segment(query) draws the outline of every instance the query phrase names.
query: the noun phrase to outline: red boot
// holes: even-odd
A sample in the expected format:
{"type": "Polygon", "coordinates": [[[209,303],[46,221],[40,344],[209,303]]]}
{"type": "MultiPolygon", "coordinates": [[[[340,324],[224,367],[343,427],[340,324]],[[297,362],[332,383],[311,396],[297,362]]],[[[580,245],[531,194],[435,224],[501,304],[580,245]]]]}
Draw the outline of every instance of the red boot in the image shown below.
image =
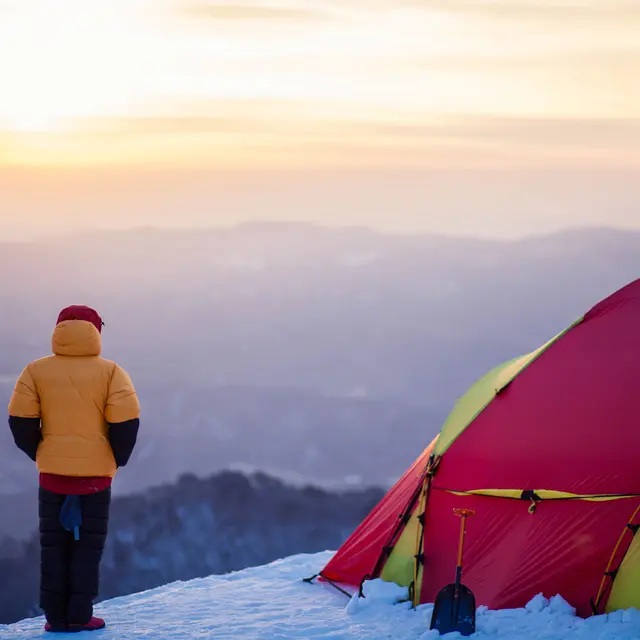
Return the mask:
{"type": "Polygon", "coordinates": [[[92,617],[90,621],[86,624],[82,625],[68,625],[68,631],[70,632],[89,631],[93,631],[101,629],[105,627],[106,625],[104,620],[96,617],[92,617]]]}
{"type": "Polygon", "coordinates": [[[106,625],[104,620],[93,616],[88,623],[84,624],[69,625],[64,627],[53,626],[49,622],[45,626],[45,631],[49,632],[66,633],[71,633],[85,631],[95,631],[104,628],[106,625]]]}

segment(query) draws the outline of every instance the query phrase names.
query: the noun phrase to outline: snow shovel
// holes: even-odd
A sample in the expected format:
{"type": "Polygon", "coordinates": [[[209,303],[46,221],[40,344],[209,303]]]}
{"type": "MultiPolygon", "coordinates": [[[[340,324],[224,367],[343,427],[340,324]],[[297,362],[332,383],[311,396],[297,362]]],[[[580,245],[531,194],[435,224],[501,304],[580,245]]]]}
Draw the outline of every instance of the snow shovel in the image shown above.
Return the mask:
{"type": "Polygon", "coordinates": [[[461,524],[455,582],[444,587],[440,590],[436,598],[432,615],[430,629],[435,629],[442,635],[452,632],[458,632],[463,636],[469,636],[475,632],[476,609],[475,597],[470,589],[461,583],[463,550],[464,539],[466,532],[466,518],[476,513],[470,509],[454,509],[454,514],[461,518],[461,524]]]}

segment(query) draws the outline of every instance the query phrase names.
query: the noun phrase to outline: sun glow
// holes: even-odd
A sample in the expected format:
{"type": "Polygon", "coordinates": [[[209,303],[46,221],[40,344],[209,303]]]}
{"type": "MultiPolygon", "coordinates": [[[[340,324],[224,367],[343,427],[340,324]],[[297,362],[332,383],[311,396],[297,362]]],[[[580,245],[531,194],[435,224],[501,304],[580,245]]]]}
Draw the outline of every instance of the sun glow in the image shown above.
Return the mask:
{"type": "MultiPolygon", "coordinates": [[[[141,78],[136,79],[136,59],[125,15],[101,0],[55,2],[32,0],[10,6],[0,23],[0,40],[2,52],[0,59],[0,127],[16,132],[48,132],[63,129],[71,119],[126,111],[128,91],[141,78]]],[[[144,40],[134,45],[144,47],[144,40]]]]}
{"type": "Polygon", "coordinates": [[[0,121],[0,125],[7,130],[18,133],[52,131],[56,130],[56,120],[47,113],[37,110],[32,113],[26,110],[18,110],[12,115],[11,113],[0,121]]]}

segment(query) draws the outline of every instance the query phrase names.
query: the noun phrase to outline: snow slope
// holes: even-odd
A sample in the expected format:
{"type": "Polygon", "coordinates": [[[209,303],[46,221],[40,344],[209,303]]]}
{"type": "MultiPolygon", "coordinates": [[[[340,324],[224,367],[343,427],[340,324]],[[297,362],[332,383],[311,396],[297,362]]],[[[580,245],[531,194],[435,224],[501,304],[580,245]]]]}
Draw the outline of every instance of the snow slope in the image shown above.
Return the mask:
{"type": "MultiPolygon", "coordinates": [[[[331,640],[431,640],[439,635],[428,630],[432,605],[419,606],[415,611],[404,601],[406,590],[391,584],[374,581],[365,585],[365,599],[349,599],[328,585],[302,583],[301,579],[312,575],[325,565],[331,553],[310,555],[298,555],[263,566],[225,575],[167,585],[161,588],[105,602],[97,606],[96,613],[107,618],[108,628],[97,632],[55,636],[44,633],[42,619],[27,620],[14,625],[0,626],[0,640],[24,640],[38,638],[76,638],[89,637],[101,640],[155,639],[160,640],[199,640],[210,639],[275,640],[327,638],[331,640]]],[[[583,620],[575,617],[569,605],[557,596],[547,600],[539,595],[525,609],[496,611],[479,608],[476,637],[484,639],[509,640],[619,640],[640,637],[640,611],[627,611],[583,620]]]]}

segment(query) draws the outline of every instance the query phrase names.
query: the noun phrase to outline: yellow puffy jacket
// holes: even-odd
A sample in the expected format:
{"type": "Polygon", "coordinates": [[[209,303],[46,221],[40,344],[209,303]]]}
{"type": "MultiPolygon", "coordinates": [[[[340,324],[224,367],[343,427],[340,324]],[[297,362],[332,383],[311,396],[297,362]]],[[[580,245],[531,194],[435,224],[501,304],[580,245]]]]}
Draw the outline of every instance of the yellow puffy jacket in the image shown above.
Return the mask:
{"type": "Polygon", "coordinates": [[[108,423],[119,423],[139,418],[140,406],[133,384],[128,374],[115,363],[100,357],[102,345],[100,333],[91,322],[80,320],[68,320],[57,325],[52,336],[53,355],[32,362],[22,372],[15,386],[9,405],[9,415],[21,418],[40,418],[42,437],[37,449],[36,464],[41,473],[80,477],[101,476],[113,477],[116,472],[116,463],[108,437],[108,423]]]}

